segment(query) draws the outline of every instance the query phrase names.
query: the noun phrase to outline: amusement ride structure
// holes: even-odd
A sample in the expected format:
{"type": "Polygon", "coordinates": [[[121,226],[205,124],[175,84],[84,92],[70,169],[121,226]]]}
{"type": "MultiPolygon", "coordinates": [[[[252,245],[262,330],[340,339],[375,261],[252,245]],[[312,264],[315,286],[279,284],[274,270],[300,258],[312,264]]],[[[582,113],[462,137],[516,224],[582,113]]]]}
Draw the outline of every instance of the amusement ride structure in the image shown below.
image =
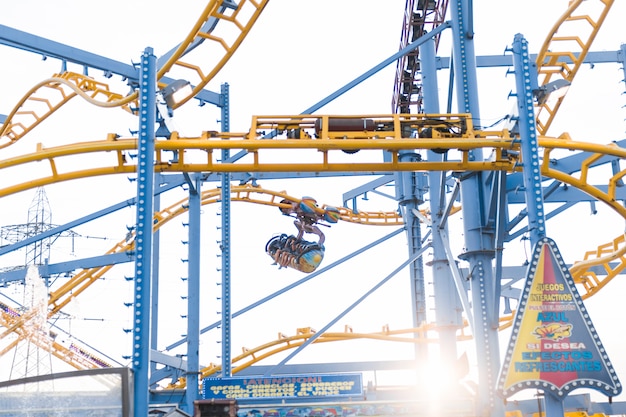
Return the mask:
{"type": "MultiPolygon", "coordinates": [[[[236,399],[241,410],[299,402],[296,394],[266,394],[250,399],[249,392],[213,397],[235,383],[264,385],[264,381],[331,381],[307,401],[416,404],[421,410],[434,399],[399,388],[386,391],[353,376],[357,373],[408,369],[426,386],[436,378],[425,371],[433,356],[456,371],[440,369],[446,378],[447,394],[439,414],[485,416],[537,412],[537,401],[506,402],[511,393],[529,388],[542,393],[546,414],[557,415],[572,409],[591,414],[624,414],[626,406],[611,399],[621,393],[621,384],[582,302],[602,290],[626,266],[624,234],[620,231],[612,241],[587,248],[582,261],[563,260],[551,237],[549,221],[581,202],[602,205],[618,220],[626,217],[621,161],[626,155],[623,140],[608,140],[606,144],[578,141],[565,132],[550,137],[549,131],[581,66],[605,63],[626,66],[626,47],[612,52],[592,52],[592,45],[615,0],[571,0],[535,55],[523,35],[517,35],[502,56],[475,56],[472,0],[406,0],[399,50],[345,86],[298,114],[253,116],[248,130],[231,133],[229,84],[222,84],[218,93],[208,88],[262,17],[269,0],[210,0],[186,38],[160,58],[147,46],[137,63],[127,64],[0,25],[0,44],[61,61],[62,71],[36,83],[0,120],[0,198],[38,190],[27,225],[3,225],[0,260],[26,250],[24,266],[1,262],[0,287],[24,286],[24,302],[0,290],[0,356],[21,354],[32,366],[14,360],[15,371],[0,389],[42,381],[39,355],[54,357],[76,373],[118,369],[131,394],[123,413],[146,417],[156,405],[172,405],[191,415],[204,400],[236,399]],[[306,327],[232,356],[239,317],[314,279],[323,279],[346,263],[400,235],[409,252],[370,256],[361,264],[371,272],[383,265],[387,275],[320,327],[306,327]],[[128,354],[120,358],[77,338],[63,322],[74,304],[103,286],[118,267],[125,279],[111,282],[128,295],[125,310],[128,354]],[[135,124],[129,137],[111,132],[103,138],[38,145],[35,151],[19,147],[63,109],[75,103],[123,111],[135,124]],[[136,196],[111,204],[107,194],[101,209],[61,225],[52,224],[42,187],[110,177],[128,177],[136,196]],[[387,309],[400,309],[400,299],[410,302],[410,325],[405,330],[386,327],[377,332],[336,331],[336,324],[397,275],[408,274],[408,290],[394,296],[387,309]],[[389,114],[317,114],[321,108],[391,64],[397,68],[389,114]],[[134,214],[131,226],[107,221],[105,229],[120,228],[124,237],[100,255],[58,262],[46,255],[59,238],[80,239],[76,229],[131,209],[134,214]],[[480,126],[480,98],[476,72],[481,67],[506,67],[515,81],[513,109],[497,128],[480,126]],[[324,363],[290,363],[313,347],[357,340],[411,346],[408,360],[340,361],[325,352],[324,363]],[[555,383],[550,372],[510,384],[511,372],[543,365],[546,346],[558,346],[558,355],[582,356],[592,372],[606,371],[606,378],[578,371],[555,383]],[[216,296],[216,287],[206,288],[205,207],[219,207],[219,238],[208,237],[219,254],[219,320],[206,319],[206,298],[216,296]],[[517,336],[524,328],[527,293],[537,287],[566,292],[548,309],[542,304],[533,335],[544,344],[515,357],[517,336]],[[305,191],[276,191],[270,184],[284,180],[322,180],[354,179],[357,185],[332,205],[305,191]],[[186,290],[183,333],[163,346],[163,323],[169,319],[163,301],[174,268],[186,290]],[[220,130],[208,129],[189,137],[175,129],[176,115],[194,102],[219,108],[220,130]],[[236,257],[237,203],[263,205],[263,224],[277,223],[275,236],[260,236],[254,223],[245,230],[245,257],[236,257]],[[344,224],[393,230],[356,250],[333,253],[334,232],[344,224]],[[249,263],[261,284],[286,273],[294,282],[267,292],[278,284],[239,286],[235,263],[249,263]],[[581,406],[568,390],[581,387],[601,391],[610,401],[581,406]],[[210,363],[200,354],[203,337],[219,333],[219,363],[210,363]],[[595,349],[573,338],[578,312],[595,349]],[[528,255],[509,264],[503,249],[517,245],[528,249],[528,255]],[[449,73],[446,112],[439,103],[441,71],[449,73]],[[240,309],[233,309],[233,298],[242,292],[259,297],[240,309]],[[448,59],[437,56],[447,35],[453,52],[448,59]],[[476,372],[471,389],[462,383],[471,362],[476,372]],[[175,218],[184,222],[184,232],[166,235],[175,218]],[[168,255],[183,253],[183,264],[172,268],[168,255]],[[511,346],[501,353],[503,334],[511,333],[511,346]],[[333,383],[359,388],[342,395],[333,383]],[[114,89],[112,78],[121,78],[127,92],[114,89]],[[168,236],[182,243],[184,250],[170,248],[168,236]],[[545,267],[543,281],[535,286],[538,270],[545,267]],[[83,73],[68,71],[68,65],[82,66],[83,73]],[[460,344],[471,345],[472,359],[460,344]],[[382,200],[385,209],[369,209],[382,200]]],[[[319,300],[309,305],[325,313],[331,305],[319,300]]],[[[261,331],[267,322],[258,314],[252,325],[261,331]]],[[[543,293],[536,296],[545,301],[557,296],[543,293]]]]}

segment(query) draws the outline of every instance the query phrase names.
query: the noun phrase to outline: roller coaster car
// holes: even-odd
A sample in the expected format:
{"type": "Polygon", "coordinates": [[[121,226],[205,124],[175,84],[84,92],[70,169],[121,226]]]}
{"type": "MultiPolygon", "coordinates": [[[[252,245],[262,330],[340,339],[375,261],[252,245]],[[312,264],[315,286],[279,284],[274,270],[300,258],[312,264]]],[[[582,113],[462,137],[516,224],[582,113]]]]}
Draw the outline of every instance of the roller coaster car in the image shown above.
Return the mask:
{"type": "Polygon", "coordinates": [[[279,267],[289,267],[305,273],[313,272],[319,266],[323,259],[324,253],[324,248],[317,243],[299,239],[292,235],[281,234],[270,239],[266,245],[266,251],[279,267]]]}
{"type": "Polygon", "coordinates": [[[324,218],[324,220],[330,223],[337,223],[340,218],[340,213],[338,209],[334,207],[330,206],[328,206],[325,210],[323,218],[324,218]]]}
{"type": "MultiPolygon", "coordinates": [[[[459,133],[455,133],[451,128],[437,127],[433,128],[429,127],[422,130],[419,134],[419,138],[439,138],[444,139],[450,137],[459,137],[460,135],[459,133]]],[[[432,151],[439,154],[443,154],[447,153],[448,149],[446,148],[433,148],[432,151]]]]}
{"type": "Polygon", "coordinates": [[[319,210],[316,200],[311,197],[304,196],[299,203],[286,199],[280,201],[281,204],[290,204],[289,208],[282,207],[278,207],[282,214],[287,215],[294,214],[303,220],[308,223],[314,223],[318,220],[323,220],[329,223],[337,223],[340,218],[340,211],[336,207],[328,206],[324,208],[323,214],[319,214],[317,210],[319,210]]]}

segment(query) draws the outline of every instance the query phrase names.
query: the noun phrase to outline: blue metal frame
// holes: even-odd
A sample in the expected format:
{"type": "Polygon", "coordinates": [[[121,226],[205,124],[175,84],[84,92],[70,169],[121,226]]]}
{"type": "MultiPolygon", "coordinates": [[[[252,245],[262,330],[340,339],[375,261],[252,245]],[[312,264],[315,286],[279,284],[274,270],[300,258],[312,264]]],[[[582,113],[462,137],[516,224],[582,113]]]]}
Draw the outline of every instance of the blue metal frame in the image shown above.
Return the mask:
{"type": "MultiPolygon", "coordinates": [[[[545,218],[551,215],[543,212],[544,194],[537,171],[536,134],[531,95],[535,76],[531,71],[534,60],[521,36],[514,40],[513,56],[474,57],[470,0],[454,0],[452,10],[452,22],[446,22],[327,97],[305,110],[303,114],[313,113],[410,51],[421,46],[422,70],[425,77],[432,77],[434,82],[424,83],[425,111],[433,113],[439,112],[436,85],[436,70],[452,65],[451,78],[458,82],[458,108],[479,120],[476,67],[515,66],[520,113],[520,133],[525,164],[522,174],[509,174],[504,182],[494,181],[490,190],[480,173],[461,177],[461,195],[465,212],[466,259],[469,263],[472,303],[477,313],[473,325],[477,345],[480,382],[478,412],[482,415],[500,413],[501,405],[493,398],[492,389],[499,362],[497,329],[497,301],[503,294],[514,298],[519,291],[509,287],[499,288],[499,276],[493,277],[491,263],[499,246],[497,239],[512,239],[520,234],[507,235],[502,225],[496,231],[489,225],[488,208],[503,203],[506,192],[509,203],[524,203],[510,190],[523,184],[529,211],[520,217],[528,216],[530,226],[520,233],[530,233],[533,243],[545,235],[545,218]],[[454,61],[435,57],[431,37],[450,27],[454,30],[454,61]]],[[[135,261],[135,296],[132,367],[135,375],[135,410],[137,415],[147,415],[149,382],[156,382],[156,371],[152,376],[147,370],[151,360],[151,350],[156,349],[156,318],[159,312],[154,302],[145,302],[159,293],[156,284],[151,282],[158,274],[158,268],[152,260],[152,251],[158,252],[158,240],[152,236],[152,216],[156,203],[152,200],[153,178],[154,132],[156,100],[156,70],[158,62],[149,47],[143,53],[139,70],[134,66],[125,64],[0,25],[0,43],[79,65],[124,77],[140,90],[140,119],[138,149],[139,165],[137,189],[137,229],[135,253],[110,255],[41,267],[43,275],[89,266],[135,261]]],[[[195,175],[190,188],[188,330],[187,338],[168,346],[167,351],[183,343],[187,343],[188,359],[185,368],[190,386],[197,382],[199,335],[222,324],[222,344],[223,376],[230,376],[230,320],[347,260],[356,254],[352,254],[230,315],[230,181],[235,178],[247,179],[243,174],[224,174],[211,180],[222,182],[222,321],[203,329],[199,329],[199,212],[201,184],[216,174],[195,175]]],[[[446,235],[446,217],[440,214],[445,207],[445,178],[443,173],[429,173],[430,194],[442,199],[431,198],[432,225],[444,234],[433,234],[434,263],[446,271],[435,279],[437,322],[460,327],[459,300],[446,298],[454,289],[450,270],[444,267],[447,260],[442,236],[446,235]]],[[[407,217],[410,257],[407,263],[417,260],[423,249],[419,221],[412,212],[421,204],[422,175],[413,173],[403,173],[397,177],[407,217]]],[[[135,203],[129,200],[23,241],[0,249],[0,256],[36,241],[135,203]]],[[[577,190],[570,190],[567,195],[560,188],[546,187],[545,201],[564,202],[563,206],[551,214],[556,215],[575,202],[595,201],[577,190]]],[[[229,100],[227,86],[222,86],[221,94],[203,91],[196,98],[222,107],[222,131],[229,131],[229,100]]],[[[587,54],[585,63],[622,62],[626,76],[626,44],[618,51],[587,54]]],[[[422,316],[418,306],[426,304],[419,290],[423,287],[423,273],[418,266],[410,272],[414,287],[415,316],[418,322],[422,316]]],[[[446,357],[455,357],[454,331],[440,332],[446,357]]],[[[564,171],[576,171],[585,153],[559,160],[564,171]]],[[[353,198],[390,181],[384,177],[347,194],[353,198]]],[[[21,279],[23,270],[0,274],[0,284],[21,279]]],[[[403,231],[399,230],[354,253],[359,253],[403,231]]],[[[288,178],[290,174],[259,174],[258,178],[288,178]]],[[[223,162],[233,162],[243,155],[230,156],[227,150],[222,155],[223,162]]],[[[182,184],[183,180],[154,191],[154,195],[182,184]]],[[[186,406],[190,411],[195,395],[187,393],[186,406]]],[[[483,159],[482,152],[472,152],[472,159],[483,159]]],[[[596,163],[616,163],[616,159],[607,158],[596,163]]],[[[618,197],[626,200],[626,191],[618,189],[618,197]]],[[[429,151],[428,160],[443,157],[429,151]]],[[[264,371],[269,374],[279,371],[275,366],[264,371]]],[[[306,175],[292,174],[301,178],[306,175]]]]}
{"type": "MultiPolygon", "coordinates": [[[[222,257],[222,289],[221,293],[222,305],[222,377],[230,377],[232,374],[232,365],[231,354],[232,350],[231,341],[232,323],[231,306],[231,214],[231,198],[230,185],[231,173],[223,173],[221,183],[221,207],[222,229],[221,253],[222,257]]],[[[222,129],[225,133],[230,131],[230,97],[228,84],[223,84],[221,88],[222,105],[221,108],[221,121],[222,129]]],[[[222,161],[228,160],[230,156],[230,150],[224,149],[222,152],[222,161]]]]}
{"type": "MultiPolygon", "coordinates": [[[[440,344],[440,356],[443,363],[455,363],[458,357],[457,350],[457,330],[463,327],[463,321],[461,313],[463,309],[448,260],[447,248],[442,238],[440,231],[447,232],[446,194],[445,172],[437,171],[430,171],[428,177],[430,203],[433,257],[432,262],[433,289],[437,302],[434,306],[440,344]]],[[[439,94],[439,85],[437,79],[437,70],[435,65],[436,49],[434,37],[420,47],[419,54],[421,61],[423,101],[423,108],[426,113],[436,114],[440,113],[439,94]]],[[[445,155],[428,150],[427,157],[428,161],[443,161],[445,155]]]]}
{"type": "Polygon", "coordinates": [[[543,195],[542,188],[542,177],[540,169],[538,138],[534,108],[535,94],[537,87],[537,75],[535,62],[530,60],[527,41],[519,33],[515,37],[513,45],[514,68],[516,83],[516,94],[519,118],[519,133],[521,142],[525,198],[528,212],[528,229],[532,248],[541,238],[546,236],[543,195]]]}
{"type": "MultiPolygon", "coordinates": [[[[464,227],[466,252],[459,257],[468,261],[471,273],[469,278],[474,314],[473,332],[477,351],[482,353],[477,356],[478,370],[477,415],[491,414],[499,415],[503,407],[502,402],[496,399],[494,390],[500,361],[498,335],[493,303],[495,288],[492,265],[495,254],[493,230],[487,223],[486,212],[488,191],[484,185],[482,172],[475,172],[461,176],[461,202],[464,208],[464,227]]],[[[457,89],[457,100],[459,111],[471,113],[473,120],[480,120],[473,34],[468,28],[472,27],[471,6],[467,0],[453,0],[450,11],[452,17],[454,70],[457,89]]],[[[482,150],[470,152],[469,160],[483,160],[482,150]]]]}
{"type": "Polygon", "coordinates": [[[136,254],[134,286],[133,348],[132,361],[132,368],[134,372],[134,399],[135,415],[143,416],[148,414],[149,394],[150,343],[151,322],[150,320],[151,308],[152,255],[154,175],[155,128],[156,118],[156,59],[151,48],[146,48],[141,58],[140,69],[139,98],[139,122],[137,184],[137,205],[135,246],[136,254]]]}
{"type": "Polygon", "coordinates": [[[199,376],[200,366],[199,355],[200,333],[200,305],[201,301],[200,270],[201,259],[200,255],[201,233],[201,194],[202,180],[201,175],[196,174],[193,183],[189,188],[188,233],[189,237],[188,248],[187,311],[187,368],[185,376],[187,380],[186,401],[185,411],[193,414],[194,406],[194,401],[200,399],[199,384],[199,376]]]}

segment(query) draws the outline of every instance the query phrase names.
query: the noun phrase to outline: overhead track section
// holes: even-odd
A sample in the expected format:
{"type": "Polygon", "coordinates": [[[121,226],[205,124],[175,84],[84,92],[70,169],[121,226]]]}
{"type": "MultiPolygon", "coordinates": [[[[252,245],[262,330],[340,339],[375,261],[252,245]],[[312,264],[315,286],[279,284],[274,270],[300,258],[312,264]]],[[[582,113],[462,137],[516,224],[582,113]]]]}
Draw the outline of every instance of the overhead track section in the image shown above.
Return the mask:
{"type": "MultiPolygon", "coordinates": [[[[570,270],[576,284],[582,287],[580,291],[583,300],[597,293],[626,268],[626,253],[625,238],[622,234],[611,242],[601,245],[595,250],[586,252],[583,260],[574,264],[570,270]],[[604,268],[606,276],[600,277],[593,270],[598,267],[604,268]]],[[[0,302],[1,317],[0,325],[8,329],[0,335],[0,340],[13,331],[18,338],[0,351],[0,356],[14,347],[19,340],[26,339],[49,351],[54,355],[77,369],[91,369],[110,365],[85,349],[73,344],[68,347],[58,343],[51,336],[38,334],[31,335],[24,328],[24,324],[33,318],[33,313],[28,311],[21,314],[0,302]]],[[[66,284],[50,293],[48,317],[52,317],[111,269],[113,265],[98,268],[86,269],[73,276],[66,284]]],[[[244,349],[244,354],[234,359],[234,363],[240,360],[237,371],[284,350],[301,346],[313,332],[309,327],[303,330],[299,329],[296,336],[288,337],[281,335],[277,340],[253,349],[244,349]]],[[[268,190],[248,184],[237,186],[231,186],[232,200],[272,206],[282,208],[282,200],[299,201],[286,193],[268,190]]],[[[339,208],[342,220],[355,223],[375,225],[402,225],[402,218],[395,212],[368,212],[352,213],[349,209],[339,208]]],[[[391,336],[404,331],[391,332],[385,328],[383,334],[335,333],[326,334],[319,342],[334,341],[358,338],[375,338],[392,341],[410,342],[410,340],[398,339],[391,336]]],[[[155,231],[188,209],[187,201],[184,199],[155,214],[154,225],[155,231]]],[[[134,236],[131,232],[128,237],[114,246],[107,254],[125,252],[132,254],[134,250],[134,236]]],[[[202,192],[202,205],[219,202],[221,195],[221,189],[213,189],[202,192]]],[[[500,319],[500,330],[510,327],[515,311],[510,314],[503,314],[500,319]]],[[[204,377],[209,376],[221,370],[220,365],[211,365],[202,370],[204,377]]],[[[413,333],[434,330],[433,325],[429,324],[409,331],[413,333]]],[[[184,379],[176,383],[176,387],[184,386],[184,379]]],[[[459,340],[465,340],[471,337],[461,335],[459,340]]],[[[424,342],[425,338],[418,338],[414,342],[424,342]]]]}
{"type": "MultiPolygon", "coordinates": [[[[392,113],[410,113],[412,109],[414,113],[422,113],[422,95],[421,88],[422,84],[419,60],[419,48],[401,57],[397,62],[393,94],[392,99],[392,113]]],[[[422,36],[444,23],[449,0],[406,0],[399,50],[401,50],[422,36]]],[[[441,33],[437,33],[435,37],[435,44],[437,49],[441,33]]]]}
{"type": "Polygon", "coordinates": [[[622,234],[610,242],[599,246],[596,250],[586,252],[583,261],[577,262],[570,268],[570,272],[575,282],[582,285],[585,291],[580,291],[582,299],[586,299],[598,292],[600,290],[614,278],[626,269],[626,247],[625,236],[622,234]],[[600,276],[594,272],[593,267],[600,267],[604,275],[600,276]]]}
{"type": "MultiPolygon", "coordinates": [[[[392,330],[386,325],[380,332],[368,333],[360,333],[354,332],[351,326],[345,326],[345,332],[327,332],[314,339],[313,343],[320,343],[364,339],[415,344],[426,343],[435,343],[439,341],[436,337],[432,337],[432,333],[437,331],[437,327],[433,324],[424,324],[420,327],[408,329],[392,330]]],[[[295,335],[290,336],[280,333],[277,339],[264,344],[252,349],[242,348],[243,353],[233,358],[233,374],[239,372],[267,358],[285,351],[296,348],[302,345],[309,339],[316,335],[316,330],[310,327],[298,328],[295,335]]],[[[221,365],[211,364],[200,370],[201,378],[209,377],[221,372],[221,365]]],[[[184,377],[166,387],[170,389],[185,388],[187,383],[184,377]]],[[[457,337],[458,341],[470,340],[472,336],[461,332],[457,337]]]]}
{"type": "Polygon", "coordinates": [[[8,115],[5,121],[0,127],[0,149],[7,147],[17,141],[31,131],[50,115],[74,97],[78,95],[91,103],[104,107],[121,107],[129,112],[132,99],[125,99],[122,95],[110,91],[107,84],[99,82],[88,76],[70,72],[54,75],[54,76],[39,83],[30,89],[16,105],[8,115]]]}
{"type": "MultiPolygon", "coordinates": [[[[372,116],[370,128],[350,131],[330,129],[330,116],[297,115],[293,116],[255,117],[250,133],[204,132],[201,137],[183,138],[173,133],[169,140],[157,140],[155,170],[161,172],[330,172],[373,173],[399,171],[500,171],[514,172],[520,169],[518,158],[520,144],[506,131],[474,131],[469,122],[470,115],[455,116],[445,115],[450,119],[430,118],[434,115],[397,115],[382,117],[372,116]],[[420,150],[421,148],[453,153],[459,158],[442,161],[400,161],[398,154],[401,150],[420,150]],[[236,163],[225,163],[220,160],[218,149],[245,149],[250,155],[236,163]],[[303,162],[275,162],[275,151],[309,152],[303,162]],[[378,152],[345,156],[344,151],[355,152],[361,150],[386,150],[392,155],[389,159],[382,161],[378,152]],[[488,160],[472,161],[468,152],[479,147],[492,156],[488,160]],[[263,138],[263,129],[273,130],[279,127],[285,133],[269,141],[263,138]],[[427,123],[435,124],[425,137],[410,138],[404,130],[417,129],[419,134],[425,134],[427,123]],[[317,138],[306,138],[306,130],[321,122],[315,130],[317,138]],[[437,126],[443,126],[440,133],[437,126]]],[[[42,147],[33,153],[0,160],[0,172],[7,177],[19,178],[24,182],[0,188],[0,197],[53,183],[95,176],[136,172],[136,165],[128,155],[136,150],[136,138],[123,139],[111,134],[107,140],[72,144],[47,149],[42,147]],[[41,163],[45,161],[49,167],[47,173],[41,163]]],[[[626,172],[617,172],[608,179],[606,187],[600,188],[588,183],[588,176],[594,162],[606,155],[621,158],[626,157],[626,150],[614,144],[606,145],[571,140],[566,134],[556,138],[540,137],[540,145],[545,149],[542,167],[542,175],[577,187],[596,199],[604,202],[626,219],[626,209],[617,200],[617,190],[626,172]],[[580,176],[576,177],[551,165],[550,153],[555,149],[589,152],[593,154],[588,161],[583,163],[580,176]]],[[[359,122],[370,125],[369,118],[358,117],[359,122]]]]}
{"type": "MultiPolygon", "coordinates": [[[[228,0],[211,0],[207,5],[188,35],[158,69],[157,78],[160,88],[166,87],[165,79],[172,80],[184,79],[192,85],[192,91],[188,96],[180,98],[172,107],[176,108],[187,102],[201,92],[204,88],[224,66],[245,38],[260,15],[269,0],[241,0],[238,5],[228,0]]],[[[104,107],[121,107],[128,111],[137,108],[137,92],[125,95],[109,91],[108,85],[97,81],[91,77],[68,72],[56,75],[39,83],[28,92],[12,110],[0,128],[0,149],[8,146],[16,142],[71,99],[77,95],[96,105],[104,107]]]]}
{"type": "MultiPolygon", "coordinates": [[[[108,272],[115,265],[108,265],[100,267],[83,269],[58,288],[50,292],[48,299],[48,306],[47,315],[49,319],[58,313],[72,301],[108,272]]],[[[0,309],[2,313],[0,324],[7,329],[0,334],[1,340],[12,332],[17,333],[19,338],[26,338],[50,350],[56,356],[64,360],[72,362],[77,361],[74,357],[82,352],[89,358],[95,359],[84,351],[69,352],[61,346],[57,347],[47,337],[42,341],[38,339],[39,335],[31,336],[25,332],[24,325],[35,316],[36,311],[27,311],[22,314],[0,303],[0,309]]],[[[272,206],[282,208],[286,205],[281,201],[301,201],[285,192],[278,192],[264,189],[260,187],[246,184],[231,187],[232,200],[272,206]]],[[[339,207],[340,219],[349,222],[362,224],[402,226],[403,222],[402,217],[396,212],[363,212],[355,213],[348,209],[339,207]]],[[[188,211],[188,199],[183,199],[167,208],[155,213],[153,223],[155,232],[174,218],[188,211]]],[[[108,250],[105,254],[128,253],[131,260],[135,249],[134,244],[134,233],[129,233],[127,237],[108,250]]],[[[221,189],[213,189],[202,192],[201,205],[219,202],[222,197],[221,189]]],[[[0,356],[9,349],[0,350],[0,356]]],[[[326,206],[322,205],[319,209],[323,211],[326,206]]],[[[88,369],[74,365],[78,369],[88,369]]]]}
{"type": "MultiPolygon", "coordinates": [[[[84,291],[107,272],[113,265],[83,270],[70,279],[62,286],[50,293],[48,300],[49,307],[48,312],[49,318],[57,313],[76,297],[84,291]]],[[[285,199],[291,201],[301,201],[283,192],[277,192],[249,185],[231,186],[231,200],[274,206],[280,208],[286,205],[280,202],[285,199]]],[[[339,208],[340,219],[345,221],[362,224],[399,226],[403,224],[401,216],[394,212],[367,212],[355,213],[345,208],[339,208]]],[[[154,214],[153,228],[155,232],[174,218],[188,211],[188,199],[183,199],[167,208],[154,214]]],[[[105,254],[124,253],[134,253],[134,234],[130,233],[126,238],[115,245],[105,254]]],[[[205,205],[220,202],[221,196],[221,189],[204,190],[201,199],[201,205],[205,205]]]]}
{"type": "MultiPolygon", "coordinates": [[[[38,331],[28,331],[23,326],[15,329],[17,338],[0,350],[0,357],[11,350],[15,348],[20,341],[24,341],[32,344],[50,353],[54,356],[78,370],[107,368],[113,365],[97,356],[80,346],[72,342],[67,345],[57,342],[54,334],[49,334],[38,331]]],[[[12,317],[4,311],[0,302],[0,325],[4,326],[7,325],[7,317],[12,317]]]]}
{"type": "MultiPolygon", "coordinates": [[[[536,61],[539,78],[538,83],[541,88],[556,80],[563,80],[571,84],[577,72],[583,63],[586,56],[612,5],[615,0],[571,0],[568,9],[554,25],[539,52],[536,61]]],[[[562,95],[555,100],[548,100],[543,103],[539,102],[536,111],[537,130],[541,136],[546,134],[565,96],[562,95]]]]}
{"type": "MultiPolygon", "coordinates": [[[[595,250],[586,252],[582,261],[575,262],[569,269],[571,275],[583,300],[587,299],[596,294],[608,284],[613,279],[622,273],[626,268],[626,239],[624,235],[620,235],[610,242],[599,245],[595,250]],[[598,267],[602,271],[601,275],[596,272],[598,267]]],[[[499,329],[504,330],[512,325],[516,310],[512,310],[510,313],[501,315],[499,321],[499,329]]]]}
{"type": "Polygon", "coordinates": [[[183,79],[190,82],[193,88],[193,93],[174,104],[175,109],[190,100],[206,86],[222,68],[238,48],[249,32],[265,7],[269,0],[241,0],[236,4],[229,0],[213,0],[208,3],[201,16],[187,36],[165,63],[159,63],[159,68],[157,72],[157,79],[161,80],[166,74],[173,79],[183,79]]]}
{"type": "MultiPolygon", "coordinates": [[[[155,170],[161,172],[318,172],[383,173],[397,171],[451,170],[456,171],[487,170],[513,170],[519,145],[506,131],[474,131],[471,122],[471,115],[421,115],[356,116],[355,120],[342,116],[314,116],[308,115],[255,117],[250,131],[245,133],[217,132],[205,132],[199,137],[182,138],[173,132],[169,140],[157,139],[156,144],[155,170]],[[451,150],[459,152],[459,159],[440,162],[424,161],[403,161],[398,155],[401,150],[434,149],[444,152],[451,150]],[[247,150],[248,155],[235,163],[223,162],[217,149],[247,150]],[[477,148],[484,148],[494,156],[489,160],[473,161],[468,152],[477,148]],[[336,119],[342,122],[366,124],[366,128],[333,127],[336,119]],[[297,153],[287,160],[276,160],[276,151],[287,150],[297,153]],[[271,140],[264,138],[263,131],[280,129],[281,135],[271,140]],[[367,150],[386,150],[391,158],[383,160],[380,153],[367,150]],[[356,156],[345,154],[364,150],[356,156]],[[422,137],[412,137],[415,130],[422,137]]],[[[48,148],[39,145],[36,152],[0,160],[1,175],[14,175],[24,182],[0,189],[1,196],[57,182],[110,174],[135,173],[136,167],[132,155],[136,150],[136,138],[123,139],[111,133],[104,141],[85,142],[48,148]]]]}

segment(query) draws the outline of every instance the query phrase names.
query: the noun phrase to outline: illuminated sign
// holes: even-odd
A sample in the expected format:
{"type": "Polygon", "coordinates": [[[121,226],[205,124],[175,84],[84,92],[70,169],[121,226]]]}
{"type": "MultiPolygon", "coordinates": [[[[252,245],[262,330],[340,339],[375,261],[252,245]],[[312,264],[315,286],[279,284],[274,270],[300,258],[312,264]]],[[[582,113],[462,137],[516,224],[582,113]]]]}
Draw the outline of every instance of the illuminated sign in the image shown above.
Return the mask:
{"type": "Polygon", "coordinates": [[[348,396],[362,396],[362,374],[316,374],[314,375],[289,375],[269,377],[258,377],[204,378],[203,383],[203,399],[209,399],[232,398],[236,399],[271,398],[299,398],[303,399],[321,397],[348,396]]]}
{"type": "Polygon", "coordinates": [[[545,237],[536,245],[514,321],[512,332],[498,383],[498,391],[506,397],[524,389],[541,389],[558,397],[564,397],[575,388],[588,388],[600,391],[611,397],[621,393],[621,385],[590,318],[567,267],[553,241],[545,237]]]}

